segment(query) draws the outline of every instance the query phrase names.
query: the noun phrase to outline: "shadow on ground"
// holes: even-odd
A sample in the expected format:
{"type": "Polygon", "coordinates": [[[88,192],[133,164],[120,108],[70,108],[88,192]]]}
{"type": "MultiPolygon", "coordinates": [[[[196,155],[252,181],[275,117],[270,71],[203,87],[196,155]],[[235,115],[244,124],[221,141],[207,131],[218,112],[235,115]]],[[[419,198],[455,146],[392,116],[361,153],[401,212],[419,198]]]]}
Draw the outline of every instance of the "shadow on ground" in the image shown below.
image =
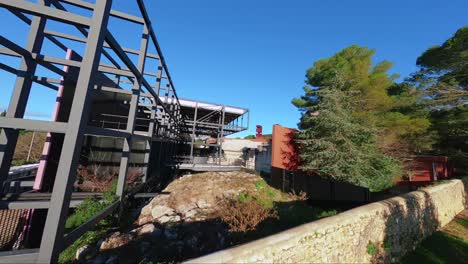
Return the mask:
{"type": "Polygon", "coordinates": [[[272,235],[287,229],[331,215],[336,214],[336,211],[325,211],[319,208],[310,207],[305,201],[297,201],[295,202],[283,202],[273,204],[277,212],[278,218],[269,218],[259,224],[255,230],[242,233],[230,233],[228,226],[219,219],[211,219],[204,221],[192,222],[174,223],[163,226],[157,226],[161,230],[151,235],[142,236],[135,240],[131,241],[126,245],[102,252],[93,260],[105,262],[112,258],[114,262],[110,263],[141,263],[178,262],[202,256],[210,253],[272,235]]]}

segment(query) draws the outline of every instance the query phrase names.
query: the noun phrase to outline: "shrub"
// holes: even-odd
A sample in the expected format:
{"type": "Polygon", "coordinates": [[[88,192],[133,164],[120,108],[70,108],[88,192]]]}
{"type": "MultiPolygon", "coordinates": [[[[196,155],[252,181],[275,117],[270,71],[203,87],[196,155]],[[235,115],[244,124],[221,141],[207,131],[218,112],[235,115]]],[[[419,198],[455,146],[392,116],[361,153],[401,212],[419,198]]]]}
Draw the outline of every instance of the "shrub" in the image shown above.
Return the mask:
{"type": "MultiPolygon", "coordinates": [[[[82,191],[93,192],[105,192],[110,189],[113,183],[118,176],[118,171],[115,170],[108,166],[101,166],[96,164],[85,167],[86,166],[81,166],[78,170],[78,182],[75,186],[82,191]]],[[[127,173],[126,182],[128,188],[132,186],[139,181],[144,174],[141,169],[135,168],[130,168],[127,173]]]]}
{"type": "Polygon", "coordinates": [[[258,224],[268,218],[277,218],[277,214],[274,210],[267,208],[249,194],[239,195],[238,199],[233,199],[221,200],[219,204],[219,209],[215,216],[219,218],[228,225],[231,232],[245,232],[255,230],[258,224]]]}
{"type": "Polygon", "coordinates": [[[376,253],[376,248],[374,244],[374,242],[373,244],[370,240],[367,246],[367,253],[371,255],[374,255],[375,251],[376,253]]]}

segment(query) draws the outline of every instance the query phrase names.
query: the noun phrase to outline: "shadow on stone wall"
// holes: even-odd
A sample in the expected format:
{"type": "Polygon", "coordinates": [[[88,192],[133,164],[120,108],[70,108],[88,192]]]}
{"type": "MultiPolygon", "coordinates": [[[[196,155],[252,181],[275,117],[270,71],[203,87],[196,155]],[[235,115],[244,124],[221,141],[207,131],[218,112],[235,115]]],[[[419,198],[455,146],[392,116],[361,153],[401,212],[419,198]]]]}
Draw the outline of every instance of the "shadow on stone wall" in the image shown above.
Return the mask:
{"type": "Polygon", "coordinates": [[[426,191],[420,190],[421,191],[411,193],[392,199],[378,202],[385,205],[388,210],[384,212],[384,218],[386,218],[383,242],[379,242],[369,241],[369,245],[372,244],[376,247],[372,257],[373,262],[382,263],[395,262],[409,252],[415,249],[418,244],[424,239],[440,228],[441,223],[439,222],[436,209],[432,199],[426,191]]]}
{"type": "MultiPolygon", "coordinates": [[[[300,201],[284,202],[273,204],[278,211],[278,219],[270,218],[258,225],[256,230],[243,233],[229,233],[227,225],[218,219],[209,219],[202,221],[170,223],[164,225],[150,224],[151,228],[145,234],[132,237],[132,233],[140,233],[143,227],[133,227],[135,231],[127,232],[116,239],[114,246],[103,250],[95,257],[95,261],[104,263],[112,259],[118,263],[178,262],[202,256],[227,248],[270,236],[305,223],[311,222],[327,215],[323,212],[300,201]],[[118,241],[125,240],[126,235],[128,240],[120,245],[118,241]]],[[[366,254],[372,255],[372,263],[386,263],[397,262],[401,257],[415,249],[420,242],[441,227],[440,217],[436,205],[429,192],[422,190],[379,202],[382,207],[369,207],[370,213],[378,215],[362,218],[354,223],[358,226],[365,225],[364,230],[358,234],[360,242],[356,246],[356,259],[363,259],[362,253],[365,247],[366,254]]],[[[465,209],[468,204],[466,193],[468,189],[468,182],[465,178],[464,184],[465,194],[465,209]]],[[[302,252],[298,244],[298,255],[302,252]]],[[[112,243],[112,239],[107,241],[112,243]]]]}

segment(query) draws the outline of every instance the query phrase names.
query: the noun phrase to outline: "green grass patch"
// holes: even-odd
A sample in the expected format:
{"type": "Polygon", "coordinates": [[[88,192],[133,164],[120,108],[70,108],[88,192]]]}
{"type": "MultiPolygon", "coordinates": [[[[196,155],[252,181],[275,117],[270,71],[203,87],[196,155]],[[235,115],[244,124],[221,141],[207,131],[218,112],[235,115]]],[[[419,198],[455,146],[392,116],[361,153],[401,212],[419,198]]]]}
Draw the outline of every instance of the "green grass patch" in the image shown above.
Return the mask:
{"type": "Polygon", "coordinates": [[[463,227],[468,228],[468,219],[456,219],[456,222],[463,226],[463,227]]]}
{"type": "Polygon", "coordinates": [[[37,160],[28,160],[30,161],[24,160],[14,160],[11,162],[11,166],[20,166],[24,165],[33,164],[37,163],[37,160]]]}
{"type": "Polygon", "coordinates": [[[468,242],[462,239],[445,233],[440,231],[425,239],[416,249],[416,250],[405,256],[401,261],[401,263],[467,263],[468,257],[468,242]]]}
{"type": "Polygon", "coordinates": [[[83,246],[97,243],[101,237],[102,237],[106,234],[106,230],[101,224],[96,230],[87,232],[61,253],[59,257],[59,263],[62,264],[74,263],[74,260],[76,252],[79,248],[83,246]]]}
{"type": "Polygon", "coordinates": [[[367,253],[371,255],[374,255],[376,252],[376,247],[373,242],[369,241],[367,247],[367,253]]]}
{"type": "MultiPolygon", "coordinates": [[[[117,181],[113,181],[112,188],[103,194],[103,199],[100,201],[94,198],[88,198],[76,208],[74,213],[68,217],[66,223],[65,222],[66,233],[73,231],[76,228],[85,223],[100,212],[110,205],[117,199],[115,194],[117,181]]],[[[109,216],[99,222],[93,230],[87,232],[61,253],[59,257],[59,263],[64,264],[73,263],[77,249],[86,245],[97,243],[99,239],[103,237],[111,227],[115,226],[118,223],[114,217],[109,216]]]]}

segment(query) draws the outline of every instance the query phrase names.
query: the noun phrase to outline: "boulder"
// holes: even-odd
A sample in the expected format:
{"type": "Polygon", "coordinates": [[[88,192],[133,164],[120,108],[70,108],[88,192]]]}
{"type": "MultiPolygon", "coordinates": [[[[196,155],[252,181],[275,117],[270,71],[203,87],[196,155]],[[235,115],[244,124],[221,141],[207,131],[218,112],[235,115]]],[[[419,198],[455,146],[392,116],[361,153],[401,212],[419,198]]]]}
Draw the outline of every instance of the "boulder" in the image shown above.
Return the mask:
{"type": "Polygon", "coordinates": [[[157,236],[161,235],[161,230],[155,227],[153,223],[149,223],[142,226],[131,231],[131,233],[133,233],[137,235],[138,236],[145,236],[149,235],[153,236],[157,236]]]}
{"type": "Polygon", "coordinates": [[[172,208],[162,205],[156,205],[152,207],[151,214],[154,220],[158,219],[163,216],[169,216],[175,214],[174,208],[173,210],[172,208]]]}
{"type": "Polygon", "coordinates": [[[103,251],[117,248],[123,246],[127,244],[136,237],[136,235],[131,233],[125,233],[123,234],[119,232],[114,232],[101,243],[100,247],[100,251],[103,251]]]}
{"type": "Polygon", "coordinates": [[[77,249],[75,256],[75,260],[78,262],[85,260],[86,256],[91,252],[91,248],[88,244],[77,249]]]}

